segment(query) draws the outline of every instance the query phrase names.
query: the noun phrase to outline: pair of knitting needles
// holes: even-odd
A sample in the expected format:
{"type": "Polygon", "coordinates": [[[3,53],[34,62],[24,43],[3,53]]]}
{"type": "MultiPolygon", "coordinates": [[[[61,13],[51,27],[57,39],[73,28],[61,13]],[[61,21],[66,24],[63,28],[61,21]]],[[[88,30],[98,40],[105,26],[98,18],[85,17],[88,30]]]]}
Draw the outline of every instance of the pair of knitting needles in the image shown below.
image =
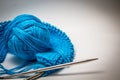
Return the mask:
{"type": "Polygon", "coordinates": [[[31,73],[33,76],[27,78],[24,80],[34,80],[38,78],[46,71],[57,69],[64,68],[72,65],[84,63],[96,60],[98,60],[98,58],[91,58],[93,59],[89,59],[81,61],[72,62],[58,65],[47,67],[36,70],[25,72],[11,75],[7,76],[4,76],[0,77],[0,79],[8,79],[19,78],[17,77],[21,78],[19,77],[25,77],[25,75],[29,75],[29,77],[31,73]],[[35,75],[33,75],[33,74],[34,74],[35,75]]]}

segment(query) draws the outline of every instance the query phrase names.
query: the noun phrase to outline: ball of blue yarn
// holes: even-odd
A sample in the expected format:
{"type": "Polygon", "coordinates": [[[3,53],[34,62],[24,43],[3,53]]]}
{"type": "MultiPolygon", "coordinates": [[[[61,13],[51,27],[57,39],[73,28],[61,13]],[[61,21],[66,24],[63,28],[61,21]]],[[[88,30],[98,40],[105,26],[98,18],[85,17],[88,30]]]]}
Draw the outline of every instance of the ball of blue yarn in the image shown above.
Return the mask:
{"type": "Polygon", "coordinates": [[[35,54],[39,52],[39,53],[48,51],[51,47],[52,50],[52,46],[50,46],[49,37],[49,33],[47,29],[45,27],[41,26],[43,24],[33,21],[34,20],[29,20],[23,19],[27,21],[25,21],[19,22],[22,20],[19,20],[24,18],[24,16],[20,17],[22,16],[18,16],[14,21],[13,19],[13,22],[16,21],[16,25],[14,22],[12,25],[13,26],[12,30],[12,34],[10,35],[11,37],[8,42],[8,46],[10,53],[12,53],[20,57],[21,58],[28,60],[32,60],[36,58],[35,54]]]}
{"type": "MultiPolygon", "coordinates": [[[[43,22],[36,17],[32,15],[24,14],[25,15],[20,15],[15,18],[14,20],[2,23],[0,23],[0,31],[1,29],[0,36],[1,40],[0,41],[0,49],[1,47],[0,54],[0,60],[1,64],[3,62],[5,58],[7,53],[9,52],[26,61],[25,63],[15,68],[9,70],[5,69],[4,70],[7,70],[0,74],[12,74],[27,71],[31,69],[36,69],[51,66],[64,63],[70,62],[73,60],[74,56],[74,49],[72,44],[70,40],[65,33],[58,29],[54,26],[43,22]],[[34,65],[26,66],[28,65],[34,61],[35,62],[34,65]],[[18,72],[14,71],[23,68],[24,66],[25,68],[18,72]]],[[[53,70],[45,72],[43,76],[45,76],[57,71],[59,70],[53,70]]],[[[3,69],[3,67],[1,68],[3,69]]]]}

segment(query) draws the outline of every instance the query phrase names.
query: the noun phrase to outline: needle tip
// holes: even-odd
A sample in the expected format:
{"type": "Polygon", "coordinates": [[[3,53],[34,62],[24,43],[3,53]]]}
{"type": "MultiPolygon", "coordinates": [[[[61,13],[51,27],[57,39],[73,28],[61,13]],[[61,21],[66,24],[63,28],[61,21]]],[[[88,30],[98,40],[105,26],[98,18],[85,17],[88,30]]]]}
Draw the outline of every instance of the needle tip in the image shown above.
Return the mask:
{"type": "Polygon", "coordinates": [[[91,58],[93,59],[89,59],[89,61],[99,60],[97,59],[99,58],[91,58]]]}
{"type": "Polygon", "coordinates": [[[100,58],[94,58],[94,60],[98,60],[100,58]]]}

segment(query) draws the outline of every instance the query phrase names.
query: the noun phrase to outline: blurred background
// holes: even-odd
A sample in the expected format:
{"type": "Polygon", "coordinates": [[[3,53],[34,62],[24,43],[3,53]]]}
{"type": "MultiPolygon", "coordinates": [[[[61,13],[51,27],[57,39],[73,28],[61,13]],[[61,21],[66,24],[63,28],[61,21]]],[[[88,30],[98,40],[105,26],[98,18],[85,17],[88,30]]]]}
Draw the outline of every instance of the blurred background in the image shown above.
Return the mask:
{"type": "MultiPolygon", "coordinates": [[[[92,62],[79,65],[72,66],[68,68],[66,68],[59,72],[47,77],[40,78],[40,80],[92,80],[120,80],[120,28],[120,1],[118,0],[0,0],[0,21],[12,20],[15,17],[20,14],[30,14],[34,15],[38,17],[43,21],[50,23],[56,26],[67,34],[70,38],[75,48],[75,53],[76,55],[74,61],[82,60],[96,57],[100,59],[97,61],[92,62]]],[[[17,65],[23,61],[21,61],[16,59],[16,60],[13,59],[13,55],[8,54],[6,59],[4,63],[3,64],[5,67],[10,68],[17,65]]]]}

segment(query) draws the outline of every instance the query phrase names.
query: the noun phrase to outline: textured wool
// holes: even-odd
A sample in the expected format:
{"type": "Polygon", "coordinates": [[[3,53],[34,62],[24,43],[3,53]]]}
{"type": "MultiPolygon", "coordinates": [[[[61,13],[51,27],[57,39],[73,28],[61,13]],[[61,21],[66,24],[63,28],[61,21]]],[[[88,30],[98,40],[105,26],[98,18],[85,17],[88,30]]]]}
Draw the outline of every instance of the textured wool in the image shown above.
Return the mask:
{"type": "MultiPolygon", "coordinates": [[[[0,64],[0,69],[1,67],[0,74],[0,75],[5,74],[13,74],[27,71],[33,69],[37,69],[55,65],[60,64],[67,63],[73,61],[74,55],[74,49],[72,44],[70,40],[66,34],[54,26],[47,23],[43,22],[36,17],[32,15],[26,14],[22,15],[17,16],[14,20],[3,22],[0,23],[0,63],[2,63],[3,63],[7,53],[10,53],[24,60],[25,62],[14,68],[10,69],[9,70],[5,68],[0,64]]],[[[57,71],[59,70],[50,70],[52,71],[47,71],[41,76],[45,76],[57,71]]]]}

